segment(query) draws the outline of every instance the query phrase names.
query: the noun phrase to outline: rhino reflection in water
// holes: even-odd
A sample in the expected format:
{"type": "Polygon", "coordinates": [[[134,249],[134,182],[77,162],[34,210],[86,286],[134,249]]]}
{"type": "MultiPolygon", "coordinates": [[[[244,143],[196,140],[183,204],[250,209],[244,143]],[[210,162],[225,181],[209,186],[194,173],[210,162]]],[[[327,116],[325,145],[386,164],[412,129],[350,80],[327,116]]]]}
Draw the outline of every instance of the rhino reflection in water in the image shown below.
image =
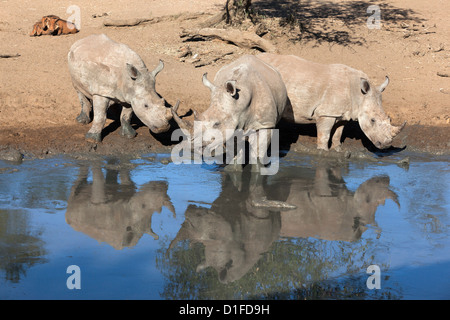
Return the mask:
{"type": "MultiPolygon", "coordinates": [[[[270,251],[272,243],[281,237],[313,237],[330,240],[354,241],[359,239],[369,224],[375,225],[375,214],[377,207],[388,199],[392,199],[398,204],[397,195],[389,189],[389,177],[385,176],[372,178],[360,185],[356,192],[349,191],[341,175],[342,167],[331,168],[319,167],[316,171],[298,168],[284,169],[278,174],[265,179],[263,183],[252,183],[241,191],[232,184],[237,182],[232,179],[224,179],[222,192],[209,209],[190,204],[185,214],[185,221],[169,248],[174,247],[178,241],[189,240],[194,243],[199,242],[204,245],[205,259],[197,267],[197,272],[211,266],[217,271],[219,280],[224,283],[236,281],[245,275],[258,261],[264,253],[270,251]]],[[[234,172],[229,177],[236,177],[234,172]]]]}
{"type": "Polygon", "coordinates": [[[282,214],[282,227],[279,236],[286,237],[313,237],[326,240],[357,241],[367,229],[367,225],[376,226],[375,215],[378,206],[384,204],[386,199],[391,199],[399,205],[397,194],[389,189],[390,180],[388,176],[377,176],[367,180],[359,186],[355,192],[348,190],[342,176],[343,167],[329,167],[319,166],[316,170],[313,177],[306,178],[297,171],[289,172],[287,177],[277,176],[270,182],[275,184],[270,190],[269,196],[285,195],[286,201],[298,207],[296,209],[282,214]]]}
{"type": "MultiPolygon", "coordinates": [[[[189,240],[202,243],[205,248],[205,260],[197,266],[197,272],[212,266],[218,273],[219,280],[224,283],[232,282],[239,279],[246,274],[251,267],[260,259],[262,253],[267,252],[274,241],[278,238],[280,230],[280,207],[283,207],[283,203],[275,201],[271,202],[265,208],[253,206],[255,202],[260,204],[262,188],[262,184],[251,183],[249,187],[241,186],[244,191],[239,191],[230,180],[235,182],[240,173],[229,173],[224,180],[220,196],[215,200],[210,209],[190,204],[185,213],[185,220],[175,239],[171,243],[169,249],[175,246],[178,241],[189,240]]],[[[246,183],[242,180],[237,182],[246,183]]]]}
{"type": "Polygon", "coordinates": [[[82,167],[77,180],[72,188],[66,213],[66,221],[73,229],[80,231],[101,242],[106,242],[116,249],[135,246],[145,232],[158,240],[158,236],[151,230],[152,216],[155,212],[160,213],[164,205],[175,215],[175,211],[167,192],[168,186],[166,181],[152,181],[137,189],[130,177],[129,169],[125,168],[118,170],[107,168],[105,177],[100,164],[94,164],[92,168],[92,182],[88,182],[88,167],[82,167]]]}

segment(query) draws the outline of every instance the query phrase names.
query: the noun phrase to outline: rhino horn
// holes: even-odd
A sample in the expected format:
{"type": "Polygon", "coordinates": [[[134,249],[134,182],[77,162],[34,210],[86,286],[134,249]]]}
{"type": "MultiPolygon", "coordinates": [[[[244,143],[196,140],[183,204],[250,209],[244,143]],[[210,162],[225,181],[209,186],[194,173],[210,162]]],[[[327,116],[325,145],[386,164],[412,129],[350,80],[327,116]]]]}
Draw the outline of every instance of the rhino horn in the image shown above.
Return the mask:
{"type": "Polygon", "coordinates": [[[185,135],[191,134],[193,131],[193,124],[188,121],[186,121],[180,118],[177,112],[179,105],[180,101],[178,100],[175,106],[171,107],[171,111],[173,118],[177,123],[178,125],[185,135]]]}
{"type": "Polygon", "coordinates": [[[158,73],[164,68],[164,64],[162,60],[159,60],[159,64],[158,65],[151,73],[152,77],[155,78],[158,73]]]}
{"type": "Polygon", "coordinates": [[[406,120],[402,125],[398,126],[391,126],[391,134],[392,138],[393,138],[399,134],[401,130],[405,127],[406,123],[406,120]]]}
{"type": "Polygon", "coordinates": [[[214,84],[210,82],[207,78],[207,73],[204,73],[202,79],[203,84],[211,90],[215,89],[214,88],[214,84]]]}

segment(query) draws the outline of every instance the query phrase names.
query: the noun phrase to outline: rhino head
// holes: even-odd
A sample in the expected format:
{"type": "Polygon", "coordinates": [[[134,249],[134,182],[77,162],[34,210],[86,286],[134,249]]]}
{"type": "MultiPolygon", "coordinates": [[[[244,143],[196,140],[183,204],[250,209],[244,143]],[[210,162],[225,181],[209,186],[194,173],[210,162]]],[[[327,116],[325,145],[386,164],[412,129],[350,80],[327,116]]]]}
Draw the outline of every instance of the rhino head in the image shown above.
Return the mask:
{"type": "Polygon", "coordinates": [[[133,65],[127,63],[126,68],[127,73],[131,80],[132,85],[127,88],[127,94],[131,97],[130,99],[133,110],[137,117],[153,132],[160,133],[168,131],[170,127],[169,121],[173,118],[170,109],[166,107],[166,101],[158,95],[155,90],[155,76],[163,69],[164,65],[160,59],[159,65],[151,72],[146,69],[139,70],[133,65]]]}
{"type": "Polygon", "coordinates": [[[237,87],[235,79],[227,81],[222,85],[215,85],[207,79],[207,72],[202,77],[203,84],[211,90],[211,100],[209,108],[199,115],[194,109],[194,123],[180,118],[177,113],[178,104],[172,108],[173,118],[177,123],[182,131],[194,141],[199,140],[198,146],[201,146],[201,150],[195,150],[197,153],[207,149],[210,153],[213,151],[217,152],[220,147],[234,135],[234,131],[242,127],[241,119],[244,119],[243,115],[248,105],[244,96],[237,87]],[[199,125],[199,130],[194,130],[194,125],[199,125]]]}
{"type": "Polygon", "coordinates": [[[387,75],[385,81],[378,88],[371,86],[368,80],[363,78],[360,79],[360,86],[362,97],[362,102],[360,105],[358,112],[358,121],[363,132],[377,148],[382,149],[386,148],[390,146],[395,136],[402,130],[406,123],[406,122],[399,126],[391,125],[391,119],[384,113],[382,106],[382,94],[389,82],[387,75]]]}

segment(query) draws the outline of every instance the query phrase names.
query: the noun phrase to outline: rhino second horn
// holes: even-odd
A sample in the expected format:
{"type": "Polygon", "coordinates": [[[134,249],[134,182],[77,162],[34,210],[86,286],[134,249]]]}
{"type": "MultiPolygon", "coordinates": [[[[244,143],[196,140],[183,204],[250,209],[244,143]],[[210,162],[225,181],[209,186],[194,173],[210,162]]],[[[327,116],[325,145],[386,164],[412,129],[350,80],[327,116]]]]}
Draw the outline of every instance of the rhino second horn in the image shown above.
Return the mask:
{"type": "Polygon", "coordinates": [[[158,73],[163,70],[164,66],[164,64],[162,60],[159,60],[159,64],[158,65],[151,73],[151,75],[152,75],[154,79],[158,73]]]}
{"type": "Polygon", "coordinates": [[[204,73],[202,79],[203,84],[211,90],[215,89],[214,88],[214,84],[211,83],[207,78],[207,73],[204,73]]]}

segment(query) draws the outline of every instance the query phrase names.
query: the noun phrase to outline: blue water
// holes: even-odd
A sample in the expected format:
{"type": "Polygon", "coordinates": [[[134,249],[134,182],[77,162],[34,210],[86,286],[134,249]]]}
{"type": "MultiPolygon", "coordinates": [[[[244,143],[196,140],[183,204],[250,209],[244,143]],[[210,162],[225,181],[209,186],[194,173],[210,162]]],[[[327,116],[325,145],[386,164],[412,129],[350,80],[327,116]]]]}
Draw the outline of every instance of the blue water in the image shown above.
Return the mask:
{"type": "Polygon", "coordinates": [[[450,299],[450,234],[449,230],[450,192],[450,159],[412,155],[409,167],[380,162],[323,160],[309,156],[289,155],[281,159],[279,171],[276,175],[256,178],[246,170],[240,175],[226,173],[215,165],[164,164],[165,155],[146,155],[139,159],[77,160],[63,157],[43,160],[25,160],[21,165],[0,161],[0,299],[306,299],[450,299]],[[251,203],[255,200],[267,199],[294,205],[296,209],[260,208],[251,203]],[[366,282],[372,274],[366,272],[369,265],[379,266],[380,289],[369,289],[366,282]],[[77,265],[81,273],[74,275],[81,289],[69,289],[67,267],[77,265]]]}

